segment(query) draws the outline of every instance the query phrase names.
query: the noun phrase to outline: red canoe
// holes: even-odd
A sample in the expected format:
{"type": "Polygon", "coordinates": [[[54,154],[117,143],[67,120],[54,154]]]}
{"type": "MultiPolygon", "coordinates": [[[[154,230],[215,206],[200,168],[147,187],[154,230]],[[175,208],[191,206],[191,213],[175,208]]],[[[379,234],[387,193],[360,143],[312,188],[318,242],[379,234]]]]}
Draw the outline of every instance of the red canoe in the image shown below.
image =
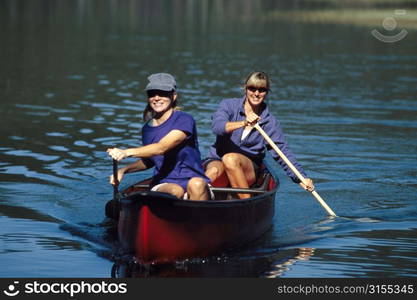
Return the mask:
{"type": "MultiPolygon", "coordinates": [[[[201,258],[221,253],[222,251],[240,247],[260,237],[272,226],[272,220],[274,213],[274,203],[277,185],[268,173],[265,173],[258,187],[249,189],[219,188],[213,188],[216,199],[231,199],[225,200],[195,201],[179,199],[169,194],[149,191],[147,187],[149,180],[138,183],[124,190],[118,204],[118,236],[123,253],[133,254],[136,260],[142,264],[152,264],[167,263],[192,258],[201,258]],[[251,198],[243,200],[229,198],[238,192],[248,192],[252,194],[251,198]]],[[[108,208],[106,206],[106,213],[109,217],[108,208]]]]}

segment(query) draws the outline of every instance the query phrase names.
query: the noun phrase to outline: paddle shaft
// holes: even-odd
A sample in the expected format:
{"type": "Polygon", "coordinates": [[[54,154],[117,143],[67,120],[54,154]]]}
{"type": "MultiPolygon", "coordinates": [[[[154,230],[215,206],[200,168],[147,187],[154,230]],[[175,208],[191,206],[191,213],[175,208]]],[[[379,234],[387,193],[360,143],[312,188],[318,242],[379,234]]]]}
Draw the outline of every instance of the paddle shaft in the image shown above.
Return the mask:
{"type": "Polygon", "coordinates": [[[118,193],[119,182],[118,177],[118,161],[114,159],[113,160],[113,176],[114,180],[113,191],[113,196],[115,200],[118,193]]]}
{"type": "MultiPolygon", "coordinates": [[[[259,125],[259,124],[254,125],[254,126],[260,133],[264,138],[277,153],[293,172],[303,184],[307,184],[305,177],[303,176],[285,155],[272,140],[267,134],[259,125]]],[[[332,209],[328,206],[318,193],[314,190],[311,192],[313,195],[327,212],[328,212],[328,214],[332,216],[336,216],[336,215],[332,209]]]]}

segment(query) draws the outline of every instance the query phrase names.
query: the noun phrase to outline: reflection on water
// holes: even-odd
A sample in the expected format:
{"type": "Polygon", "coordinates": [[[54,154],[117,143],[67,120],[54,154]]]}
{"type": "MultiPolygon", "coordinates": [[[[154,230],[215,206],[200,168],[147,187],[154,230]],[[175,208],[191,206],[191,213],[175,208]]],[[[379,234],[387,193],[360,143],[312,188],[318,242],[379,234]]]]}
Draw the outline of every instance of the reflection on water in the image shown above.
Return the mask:
{"type": "MultiPolygon", "coordinates": [[[[222,98],[242,96],[241,83],[246,74],[254,70],[264,70],[272,76],[272,90],[268,99],[271,112],[280,120],[289,143],[325,201],[342,217],[330,220],[312,197],[292,183],[277,166],[281,181],[272,231],[258,244],[226,256],[158,272],[154,270],[151,276],[208,276],[221,273],[225,276],[340,277],[416,276],[416,175],[417,119],[415,97],[417,92],[416,33],[410,25],[406,39],[390,45],[377,41],[366,27],[328,24],[333,22],[287,20],[288,16],[315,13],[317,7],[331,9],[334,18],[341,4],[337,1],[168,1],[164,0],[118,1],[99,0],[83,1],[21,1],[3,0],[0,12],[0,92],[2,117],[0,121],[0,237],[5,251],[0,252],[0,261],[10,261],[0,276],[109,276],[111,266],[117,258],[113,256],[114,238],[104,218],[104,205],[112,196],[112,188],[108,183],[112,163],[104,152],[109,146],[130,147],[140,145],[141,114],[146,104],[143,90],[149,73],[164,71],[171,72],[178,78],[180,107],[195,116],[203,156],[214,139],[210,127],[210,117],[222,98]],[[310,260],[303,260],[297,249],[314,249],[310,260]],[[293,263],[284,271],[286,260],[293,263]]],[[[128,174],[122,184],[127,185],[149,175],[128,174]]],[[[396,9],[397,2],[383,1],[386,9],[396,9]]],[[[414,16],[412,8],[401,2],[403,8],[414,16]]],[[[382,15],[374,21],[382,23],[382,15]]]]}
{"type": "Polygon", "coordinates": [[[267,278],[277,278],[282,276],[285,272],[290,270],[291,266],[295,264],[298,261],[305,261],[309,260],[310,257],[314,255],[314,248],[298,248],[295,250],[299,253],[298,254],[292,258],[282,261],[278,261],[271,266],[271,270],[267,272],[264,276],[267,278]]]}
{"type": "Polygon", "coordinates": [[[174,264],[152,265],[142,265],[135,263],[134,259],[129,257],[116,261],[113,265],[111,271],[111,278],[117,278],[140,277],[207,277],[211,278],[226,277],[256,277],[277,278],[290,269],[290,266],[299,261],[307,261],[314,253],[314,248],[298,248],[275,253],[273,257],[280,259],[271,262],[271,257],[260,256],[249,259],[245,259],[227,256],[228,255],[203,259],[196,259],[178,262],[174,264]]]}

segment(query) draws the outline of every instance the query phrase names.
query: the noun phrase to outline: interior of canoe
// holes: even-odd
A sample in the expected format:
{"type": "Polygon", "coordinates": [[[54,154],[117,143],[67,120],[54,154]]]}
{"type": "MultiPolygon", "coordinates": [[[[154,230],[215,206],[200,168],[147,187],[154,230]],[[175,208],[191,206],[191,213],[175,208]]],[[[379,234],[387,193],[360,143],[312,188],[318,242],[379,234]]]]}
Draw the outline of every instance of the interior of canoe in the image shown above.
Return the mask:
{"type": "MultiPolygon", "coordinates": [[[[256,182],[249,188],[237,188],[227,187],[211,186],[210,188],[214,195],[214,200],[229,200],[238,199],[237,196],[238,193],[246,193],[250,194],[254,196],[268,192],[276,188],[277,184],[274,180],[269,172],[263,172],[258,178],[256,182]]],[[[133,185],[124,190],[123,193],[126,197],[137,192],[149,190],[151,179],[152,178],[148,178],[133,185]]]]}

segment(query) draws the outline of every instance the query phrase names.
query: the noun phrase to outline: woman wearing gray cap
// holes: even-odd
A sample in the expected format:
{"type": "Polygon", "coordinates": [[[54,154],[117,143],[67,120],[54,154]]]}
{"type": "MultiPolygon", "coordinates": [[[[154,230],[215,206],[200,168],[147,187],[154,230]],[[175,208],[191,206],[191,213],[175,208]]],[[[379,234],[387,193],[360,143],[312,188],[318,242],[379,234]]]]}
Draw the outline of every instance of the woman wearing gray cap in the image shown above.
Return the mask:
{"type": "MultiPolygon", "coordinates": [[[[184,112],[175,109],[177,105],[176,80],[172,75],[165,73],[158,73],[148,76],[149,83],[146,87],[148,103],[143,115],[146,122],[142,129],[142,147],[125,149],[113,148],[107,150],[108,154],[114,159],[118,161],[128,157],[136,157],[141,159],[118,170],[118,179],[121,180],[124,174],[144,170],[155,166],[151,187],[153,191],[164,192],[171,194],[179,198],[183,198],[185,194],[189,200],[209,200],[208,179],[205,175],[202,167],[197,136],[196,124],[192,116],[184,112]]],[[[112,175],[109,182],[114,184],[114,179],[112,175]]]]}

